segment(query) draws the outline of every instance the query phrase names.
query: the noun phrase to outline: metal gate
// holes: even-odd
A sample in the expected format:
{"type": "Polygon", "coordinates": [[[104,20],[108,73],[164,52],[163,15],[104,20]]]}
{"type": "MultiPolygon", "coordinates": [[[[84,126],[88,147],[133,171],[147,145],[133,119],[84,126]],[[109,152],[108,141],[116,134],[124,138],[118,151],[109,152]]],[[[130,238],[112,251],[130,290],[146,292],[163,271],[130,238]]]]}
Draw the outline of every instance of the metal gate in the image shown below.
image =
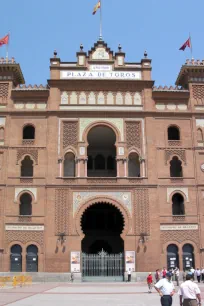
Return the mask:
{"type": "Polygon", "coordinates": [[[83,281],[123,281],[124,277],[124,255],[123,253],[115,254],[109,254],[102,250],[102,251],[97,254],[90,254],[82,253],[82,275],[83,281]]]}

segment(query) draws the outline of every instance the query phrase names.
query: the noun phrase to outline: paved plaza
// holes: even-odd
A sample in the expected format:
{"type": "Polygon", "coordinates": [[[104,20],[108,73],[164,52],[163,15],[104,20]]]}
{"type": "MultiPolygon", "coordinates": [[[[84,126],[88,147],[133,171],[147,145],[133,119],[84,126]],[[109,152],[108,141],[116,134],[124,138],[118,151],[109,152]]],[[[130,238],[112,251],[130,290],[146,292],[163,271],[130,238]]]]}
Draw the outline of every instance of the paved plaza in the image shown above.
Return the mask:
{"type": "MultiPolygon", "coordinates": [[[[64,283],[44,283],[40,284],[33,284],[32,286],[21,288],[12,288],[0,289],[0,306],[8,305],[15,306],[65,306],[102,306],[106,305],[111,306],[130,306],[134,305],[139,306],[156,306],[160,305],[159,297],[155,290],[153,290],[152,294],[148,294],[146,285],[141,283],[80,283],[76,284],[64,283]]],[[[177,293],[174,297],[173,306],[180,305],[177,293]]],[[[200,288],[202,292],[202,300],[204,297],[204,284],[200,284],[200,288]]]]}

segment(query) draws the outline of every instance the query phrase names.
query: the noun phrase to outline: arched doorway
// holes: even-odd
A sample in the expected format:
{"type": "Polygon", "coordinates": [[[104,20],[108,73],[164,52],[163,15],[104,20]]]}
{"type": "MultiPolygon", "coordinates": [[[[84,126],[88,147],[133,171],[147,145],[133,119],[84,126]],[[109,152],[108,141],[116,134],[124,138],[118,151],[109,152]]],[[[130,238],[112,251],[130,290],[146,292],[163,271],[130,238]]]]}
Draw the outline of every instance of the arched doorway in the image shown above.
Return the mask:
{"type": "Polygon", "coordinates": [[[121,236],[124,226],[124,220],[122,214],[118,208],[110,204],[101,202],[94,204],[87,209],[82,216],[81,225],[82,230],[85,236],[82,242],[82,273],[83,279],[98,278],[101,280],[107,277],[109,280],[113,279],[122,281],[124,272],[124,242],[121,236]]]}
{"type": "Polygon", "coordinates": [[[10,262],[10,271],[13,272],[22,272],[22,248],[21,246],[16,244],[11,247],[10,262]]]}
{"type": "Polygon", "coordinates": [[[113,130],[109,127],[100,125],[92,128],[89,132],[87,137],[88,145],[87,153],[88,157],[87,172],[88,177],[116,177],[117,173],[116,168],[116,149],[115,145],[116,141],[116,136],[113,130]]]}
{"type": "Polygon", "coordinates": [[[190,244],[185,244],[183,247],[183,269],[185,270],[189,270],[192,266],[193,268],[195,267],[194,254],[194,247],[190,244]]]}
{"type": "Polygon", "coordinates": [[[26,272],[38,272],[38,249],[35,245],[31,245],[27,247],[26,262],[26,272]]]}
{"type": "Polygon", "coordinates": [[[178,247],[174,244],[170,244],[169,246],[168,244],[167,251],[167,265],[168,269],[172,269],[171,268],[175,269],[177,266],[179,269],[179,262],[178,247]]]}

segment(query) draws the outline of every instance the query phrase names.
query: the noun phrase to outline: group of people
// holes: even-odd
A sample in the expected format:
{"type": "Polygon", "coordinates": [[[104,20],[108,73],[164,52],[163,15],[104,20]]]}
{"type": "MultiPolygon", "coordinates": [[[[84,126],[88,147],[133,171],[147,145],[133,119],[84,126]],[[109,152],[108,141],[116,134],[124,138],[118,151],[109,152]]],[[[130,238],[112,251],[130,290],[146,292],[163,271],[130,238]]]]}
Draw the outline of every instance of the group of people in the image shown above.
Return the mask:
{"type": "MultiPolygon", "coordinates": [[[[172,298],[175,293],[175,289],[174,284],[172,280],[172,276],[174,275],[178,286],[179,284],[179,277],[180,273],[178,268],[172,269],[171,271],[167,271],[165,267],[161,272],[158,268],[155,274],[155,285],[151,271],[147,277],[147,281],[149,293],[151,293],[153,286],[159,294],[161,298],[161,306],[172,306],[172,298]]],[[[204,274],[204,270],[200,270],[200,275],[197,268],[195,271],[193,268],[185,272],[185,276],[184,281],[180,286],[178,292],[180,299],[180,306],[194,306],[201,305],[201,299],[200,290],[198,286],[194,281],[195,275],[200,283],[200,277],[204,274]]]]}

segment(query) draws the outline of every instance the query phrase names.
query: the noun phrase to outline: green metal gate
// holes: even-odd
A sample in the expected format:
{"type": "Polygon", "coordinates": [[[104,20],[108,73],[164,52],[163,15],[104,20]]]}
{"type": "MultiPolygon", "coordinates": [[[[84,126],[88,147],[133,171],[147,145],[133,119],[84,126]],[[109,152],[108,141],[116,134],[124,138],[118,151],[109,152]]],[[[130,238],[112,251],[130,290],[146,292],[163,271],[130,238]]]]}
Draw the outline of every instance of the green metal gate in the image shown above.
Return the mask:
{"type": "Polygon", "coordinates": [[[97,254],[90,254],[82,253],[82,277],[83,281],[123,281],[124,279],[124,255],[123,253],[115,254],[109,254],[102,250],[102,251],[97,254]]]}

